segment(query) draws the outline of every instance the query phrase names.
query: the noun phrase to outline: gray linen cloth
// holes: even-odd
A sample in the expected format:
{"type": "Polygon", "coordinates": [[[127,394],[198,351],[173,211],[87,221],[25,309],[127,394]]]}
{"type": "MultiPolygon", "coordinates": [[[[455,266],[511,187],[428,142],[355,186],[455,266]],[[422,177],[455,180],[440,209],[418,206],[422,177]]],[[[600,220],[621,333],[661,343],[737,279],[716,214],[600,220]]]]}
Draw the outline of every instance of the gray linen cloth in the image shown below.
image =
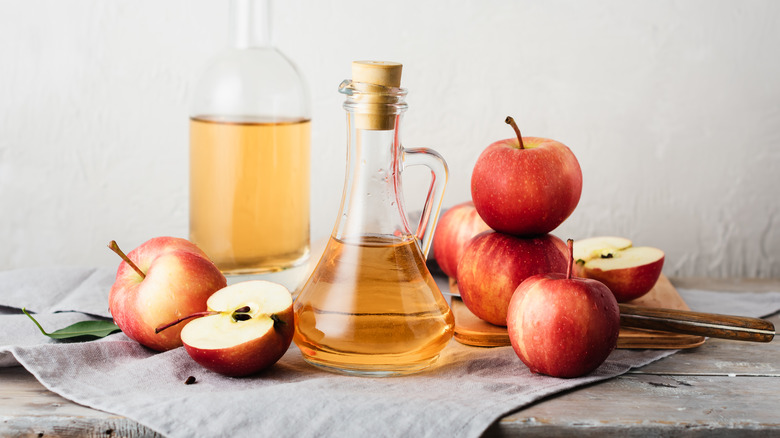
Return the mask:
{"type": "MultiPolygon", "coordinates": [[[[575,379],[560,379],[531,374],[509,347],[493,348],[470,347],[451,341],[432,370],[410,376],[390,378],[362,378],[330,374],[307,365],[294,345],[276,365],[256,376],[245,378],[227,378],[199,367],[181,348],[160,354],[147,349],[118,333],[93,342],[65,343],[48,340],[18,309],[25,307],[34,312],[44,328],[51,331],[77,321],[109,316],[106,299],[115,274],[111,269],[50,268],[0,272],[0,366],[24,365],[45,387],[77,403],[131,418],[162,434],[173,437],[253,435],[274,436],[439,436],[476,437],[499,418],[552,394],[619,375],[674,353],[655,350],[616,350],[602,366],[589,376],[575,379]],[[188,376],[196,376],[197,384],[184,385],[188,376]]],[[[689,290],[680,292],[694,310],[762,317],[780,309],[780,293],[721,293],[689,290]]]]}

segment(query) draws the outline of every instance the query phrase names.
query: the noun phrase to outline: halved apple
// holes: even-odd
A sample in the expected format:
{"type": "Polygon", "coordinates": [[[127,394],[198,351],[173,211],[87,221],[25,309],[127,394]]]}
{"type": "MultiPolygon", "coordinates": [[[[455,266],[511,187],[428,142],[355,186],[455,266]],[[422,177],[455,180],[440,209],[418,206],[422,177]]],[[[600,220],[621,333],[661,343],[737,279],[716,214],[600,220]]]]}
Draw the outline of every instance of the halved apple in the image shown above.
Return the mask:
{"type": "Polygon", "coordinates": [[[181,339],[188,354],[198,363],[208,369],[229,376],[244,376],[256,373],[276,363],[284,354],[291,344],[294,331],[292,297],[289,291],[282,285],[266,281],[247,281],[237,283],[217,291],[208,299],[207,304],[211,314],[197,319],[187,324],[181,332],[181,339]]]}
{"type": "Polygon", "coordinates": [[[649,247],[630,247],[623,249],[615,249],[605,252],[601,255],[592,257],[579,267],[581,277],[598,280],[603,283],[611,290],[618,302],[626,302],[642,296],[651,290],[657,281],[662,271],[665,255],[660,249],[649,247]]]}
{"type": "Polygon", "coordinates": [[[612,253],[619,250],[623,250],[632,246],[632,241],[626,238],[610,236],[600,236],[579,240],[574,242],[573,253],[575,263],[581,265],[594,258],[599,258],[603,256],[607,256],[612,253]]]}

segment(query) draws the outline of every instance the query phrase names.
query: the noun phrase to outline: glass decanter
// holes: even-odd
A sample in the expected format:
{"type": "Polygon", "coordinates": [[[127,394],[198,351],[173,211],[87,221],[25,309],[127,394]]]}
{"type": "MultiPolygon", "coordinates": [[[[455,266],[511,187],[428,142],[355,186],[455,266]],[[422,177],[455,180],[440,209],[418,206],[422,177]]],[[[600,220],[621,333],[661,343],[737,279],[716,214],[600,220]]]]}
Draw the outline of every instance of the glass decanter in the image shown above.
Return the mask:
{"type": "Polygon", "coordinates": [[[336,372],[374,376],[407,374],[425,369],[433,363],[452,335],[454,320],[449,307],[424,262],[438,217],[447,176],[446,162],[435,152],[428,149],[404,149],[400,140],[400,119],[407,106],[405,102],[406,90],[400,88],[401,64],[363,61],[353,63],[353,80],[343,81],[338,90],[346,96],[348,135],[347,171],[339,215],[323,255],[295,301],[296,343],[308,363],[336,372]],[[432,184],[424,189],[428,194],[416,232],[411,231],[404,207],[401,176],[404,166],[423,165],[431,168],[432,184]]]}

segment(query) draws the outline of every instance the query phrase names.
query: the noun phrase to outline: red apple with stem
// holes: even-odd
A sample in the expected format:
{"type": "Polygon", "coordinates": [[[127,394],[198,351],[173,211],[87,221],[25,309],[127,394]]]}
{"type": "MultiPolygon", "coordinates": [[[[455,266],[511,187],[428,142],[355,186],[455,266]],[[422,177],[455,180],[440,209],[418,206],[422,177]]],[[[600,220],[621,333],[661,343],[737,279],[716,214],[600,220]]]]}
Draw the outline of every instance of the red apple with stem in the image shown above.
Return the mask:
{"type": "Polygon", "coordinates": [[[155,333],[155,327],[185,315],[207,310],[206,302],[211,294],[226,286],[226,279],[220,271],[198,247],[187,240],[173,237],[157,237],[147,241],[126,255],[113,240],[108,246],[123,259],[118,268],[115,281],[109,294],[109,309],[115,322],[127,336],[145,346],[158,351],[166,351],[182,345],[178,328],[159,334],[155,333]]]}
{"type": "Polygon", "coordinates": [[[471,201],[452,206],[441,217],[433,238],[434,258],[443,272],[451,278],[457,278],[457,266],[468,243],[473,237],[482,232],[490,229],[480,217],[471,201]]]}
{"type": "Polygon", "coordinates": [[[459,263],[457,279],[459,291],[465,305],[475,316],[494,325],[505,326],[507,322],[507,311],[512,295],[523,280],[534,275],[552,272],[565,273],[567,268],[566,245],[562,240],[550,234],[531,238],[521,238],[490,230],[482,233],[472,239],[467,246],[459,263]]]}
{"type": "Polygon", "coordinates": [[[558,141],[534,137],[522,137],[519,129],[511,117],[507,117],[506,122],[515,130],[516,138],[497,141],[486,148],[478,158],[471,176],[471,191],[473,202],[482,219],[494,230],[519,236],[543,235],[558,227],[573,212],[579,201],[582,189],[582,174],[578,161],[570,149],[558,141]]]}
{"type": "Polygon", "coordinates": [[[510,302],[507,320],[507,328],[512,346],[519,358],[535,373],[568,378],[586,375],[599,367],[616,347],[620,326],[620,314],[617,302],[611,291],[603,284],[595,280],[572,277],[573,257],[572,240],[568,240],[569,260],[566,275],[553,273],[534,276],[527,279],[517,288],[510,302]]]}

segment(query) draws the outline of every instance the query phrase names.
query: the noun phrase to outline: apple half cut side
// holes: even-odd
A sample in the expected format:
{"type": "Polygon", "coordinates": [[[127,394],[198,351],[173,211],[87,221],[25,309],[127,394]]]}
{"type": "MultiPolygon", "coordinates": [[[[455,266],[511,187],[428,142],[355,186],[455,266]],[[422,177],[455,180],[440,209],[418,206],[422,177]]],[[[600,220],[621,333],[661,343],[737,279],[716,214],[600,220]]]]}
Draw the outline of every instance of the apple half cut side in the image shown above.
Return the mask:
{"type": "Polygon", "coordinates": [[[291,293],[282,285],[266,281],[245,281],[226,287],[216,292],[208,299],[207,304],[212,314],[194,320],[186,325],[181,332],[181,339],[188,354],[198,363],[208,369],[227,376],[244,376],[256,373],[276,363],[284,354],[292,342],[294,327],[291,293]]]}
{"type": "Polygon", "coordinates": [[[581,266],[580,270],[583,277],[597,280],[605,284],[613,293],[618,302],[625,302],[638,298],[651,290],[656,283],[662,271],[665,255],[660,249],[649,247],[631,247],[621,250],[614,251],[608,255],[590,259],[581,266]]]}
{"type": "Polygon", "coordinates": [[[632,241],[626,238],[610,236],[600,236],[574,241],[573,256],[575,262],[584,263],[594,258],[598,258],[613,253],[617,250],[623,250],[632,246],[632,241]]]}

